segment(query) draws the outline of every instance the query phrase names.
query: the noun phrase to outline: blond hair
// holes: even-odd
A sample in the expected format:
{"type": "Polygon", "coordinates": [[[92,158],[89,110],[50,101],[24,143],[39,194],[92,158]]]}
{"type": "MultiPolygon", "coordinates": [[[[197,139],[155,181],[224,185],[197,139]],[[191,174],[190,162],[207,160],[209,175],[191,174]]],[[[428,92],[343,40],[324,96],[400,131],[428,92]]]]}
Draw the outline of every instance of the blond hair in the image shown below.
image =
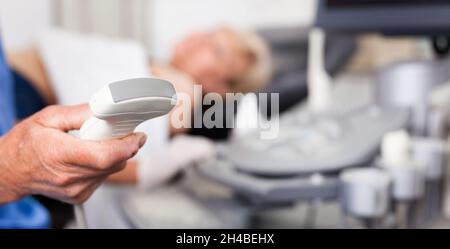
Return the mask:
{"type": "Polygon", "coordinates": [[[261,89],[268,84],[272,76],[272,62],[270,50],[267,44],[259,35],[252,31],[233,29],[228,29],[237,39],[244,51],[252,57],[252,62],[249,68],[243,73],[232,80],[231,85],[232,89],[236,92],[252,92],[261,89]]]}

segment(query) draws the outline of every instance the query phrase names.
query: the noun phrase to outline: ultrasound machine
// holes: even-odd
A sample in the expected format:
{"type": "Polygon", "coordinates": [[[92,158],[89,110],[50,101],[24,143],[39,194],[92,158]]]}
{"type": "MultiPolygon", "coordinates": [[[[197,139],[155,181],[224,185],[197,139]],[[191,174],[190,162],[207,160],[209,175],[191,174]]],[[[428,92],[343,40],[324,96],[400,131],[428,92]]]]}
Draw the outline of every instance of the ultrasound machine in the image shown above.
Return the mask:
{"type": "MultiPolygon", "coordinates": [[[[308,203],[339,202],[344,214],[360,220],[367,227],[417,227],[429,225],[431,221],[442,214],[443,182],[445,163],[447,130],[450,105],[431,105],[430,95],[438,87],[443,87],[450,77],[450,63],[448,59],[450,35],[450,1],[442,0],[319,0],[316,19],[309,35],[308,100],[280,115],[279,135],[274,139],[261,139],[257,130],[234,138],[227,142],[219,145],[220,153],[217,161],[198,166],[195,171],[199,176],[230,188],[234,199],[251,209],[270,209],[302,202],[308,203]],[[435,53],[434,59],[396,63],[377,70],[365,89],[357,83],[350,84],[332,79],[324,69],[323,61],[325,37],[335,33],[353,35],[365,33],[378,33],[388,36],[407,36],[431,39],[435,53]],[[385,135],[397,130],[406,130],[415,147],[420,147],[422,152],[428,151],[435,156],[414,154],[412,158],[425,158],[427,170],[419,170],[411,166],[388,167],[379,160],[383,150],[385,135]],[[419,189],[413,197],[406,197],[401,187],[419,189]],[[399,192],[390,192],[393,187],[399,192]]],[[[391,143],[386,142],[386,148],[401,148],[402,135],[392,136],[391,143]]],[[[345,222],[337,226],[349,226],[345,222]]]]}

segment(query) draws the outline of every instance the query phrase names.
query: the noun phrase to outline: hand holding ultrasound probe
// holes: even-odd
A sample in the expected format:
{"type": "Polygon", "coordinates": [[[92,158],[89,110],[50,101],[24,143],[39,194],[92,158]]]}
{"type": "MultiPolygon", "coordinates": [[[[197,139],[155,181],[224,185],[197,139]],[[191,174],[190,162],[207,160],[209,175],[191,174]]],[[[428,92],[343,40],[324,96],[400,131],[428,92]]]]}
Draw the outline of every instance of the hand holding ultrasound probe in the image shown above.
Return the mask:
{"type": "MultiPolygon", "coordinates": [[[[124,137],[133,132],[137,126],[147,120],[161,116],[169,113],[176,104],[175,91],[173,86],[170,82],[158,79],[150,78],[137,78],[110,83],[94,94],[89,103],[93,116],[82,125],[80,132],[80,138],[88,140],[103,140],[124,137]]],[[[79,205],[74,207],[78,225],[82,228],[87,228],[87,224],[84,213],[83,206],[79,205]]]]}

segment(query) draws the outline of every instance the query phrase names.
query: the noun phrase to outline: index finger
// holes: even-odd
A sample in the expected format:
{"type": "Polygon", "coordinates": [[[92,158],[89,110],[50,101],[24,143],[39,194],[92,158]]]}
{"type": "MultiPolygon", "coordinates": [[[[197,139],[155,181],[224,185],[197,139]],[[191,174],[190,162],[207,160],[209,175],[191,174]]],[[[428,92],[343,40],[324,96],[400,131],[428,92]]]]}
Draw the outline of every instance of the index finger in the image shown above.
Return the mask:
{"type": "Polygon", "coordinates": [[[56,129],[61,130],[66,132],[72,130],[76,130],[80,129],[84,122],[92,115],[89,108],[88,104],[79,104],[81,105],[69,106],[51,106],[46,108],[37,115],[38,122],[47,127],[56,129]]]}

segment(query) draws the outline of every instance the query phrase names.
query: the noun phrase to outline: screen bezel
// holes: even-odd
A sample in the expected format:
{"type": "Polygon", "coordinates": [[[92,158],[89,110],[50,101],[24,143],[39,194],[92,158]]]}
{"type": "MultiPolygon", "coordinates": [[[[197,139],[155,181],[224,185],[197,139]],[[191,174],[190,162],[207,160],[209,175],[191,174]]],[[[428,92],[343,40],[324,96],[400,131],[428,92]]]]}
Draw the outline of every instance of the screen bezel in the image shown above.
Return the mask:
{"type": "Polygon", "coordinates": [[[376,7],[359,6],[347,7],[330,7],[327,0],[318,0],[318,11],[315,25],[329,31],[354,32],[380,32],[388,34],[396,34],[401,35],[405,34],[416,35],[450,34],[450,2],[445,4],[429,4],[424,7],[424,4],[412,5],[407,6],[403,4],[402,5],[392,6],[381,5],[376,7]]]}

